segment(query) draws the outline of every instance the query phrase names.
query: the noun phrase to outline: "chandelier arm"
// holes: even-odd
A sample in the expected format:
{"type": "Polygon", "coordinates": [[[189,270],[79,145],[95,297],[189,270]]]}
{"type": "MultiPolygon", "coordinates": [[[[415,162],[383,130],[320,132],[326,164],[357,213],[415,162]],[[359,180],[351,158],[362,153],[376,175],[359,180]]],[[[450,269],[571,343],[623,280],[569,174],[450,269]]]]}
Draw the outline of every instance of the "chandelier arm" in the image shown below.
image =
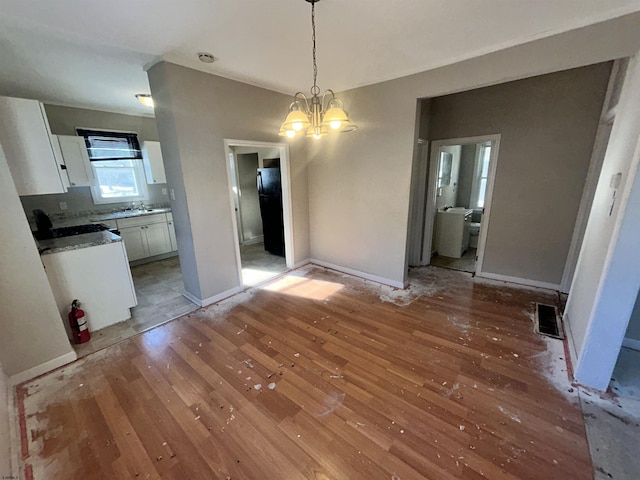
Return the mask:
{"type": "Polygon", "coordinates": [[[308,98],[301,92],[297,92],[294,96],[294,103],[293,101],[291,105],[296,104],[296,103],[300,105],[301,109],[307,114],[309,114],[311,110],[309,104],[308,98]]]}
{"type": "Polygon", "coordinates": [[[332,101],[334,101],[339,100],[335,97],[335,93],[330,89],[326,89],[323,94],[322,99],[322,103],[321,103],[323,112],[324,111],[326,111],[329,105],[332,101]],[[326,98],[328,94],[332,95],[328,102],[325,103],[325,98],[326,98]]]}

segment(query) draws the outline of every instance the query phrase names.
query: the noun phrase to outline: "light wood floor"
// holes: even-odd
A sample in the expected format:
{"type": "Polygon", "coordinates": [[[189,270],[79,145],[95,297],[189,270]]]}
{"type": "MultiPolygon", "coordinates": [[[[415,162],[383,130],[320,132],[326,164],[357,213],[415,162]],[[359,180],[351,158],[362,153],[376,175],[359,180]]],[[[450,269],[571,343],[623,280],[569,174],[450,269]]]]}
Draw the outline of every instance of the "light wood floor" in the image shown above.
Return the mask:
{"type": "Polygon", "coordinates": [[[397,291],[313,266],[278,279],[263,289],[244,293],[226,304],[203,309],[91,355],[70,366],[18,387],[17,398],[23,421],[23,458],[26,478],[49,479],[315,479],[581,479],[593,477],[578,398],[547,381],[547,341],[532,333],[531,315],[534,301],[554,302],[553,295],[476,283],[466,274],[431,268],[416,271],[409,291],[397,291]]]}

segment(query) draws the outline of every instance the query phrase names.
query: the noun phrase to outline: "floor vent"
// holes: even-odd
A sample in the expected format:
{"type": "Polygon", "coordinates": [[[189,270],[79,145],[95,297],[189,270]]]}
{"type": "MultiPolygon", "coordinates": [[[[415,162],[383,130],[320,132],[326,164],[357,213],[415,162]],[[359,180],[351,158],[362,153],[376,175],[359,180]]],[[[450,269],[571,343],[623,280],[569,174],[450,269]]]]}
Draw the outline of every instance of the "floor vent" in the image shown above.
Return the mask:
{"type": "Polygon", "coordinates": [[[554,338],[563,339],[564,337],[562,328],[560,322],[560,318],[556,307],[554,306],[536,303],[536,314],[534,331],[539,334],[549,336],[554,338]]]}

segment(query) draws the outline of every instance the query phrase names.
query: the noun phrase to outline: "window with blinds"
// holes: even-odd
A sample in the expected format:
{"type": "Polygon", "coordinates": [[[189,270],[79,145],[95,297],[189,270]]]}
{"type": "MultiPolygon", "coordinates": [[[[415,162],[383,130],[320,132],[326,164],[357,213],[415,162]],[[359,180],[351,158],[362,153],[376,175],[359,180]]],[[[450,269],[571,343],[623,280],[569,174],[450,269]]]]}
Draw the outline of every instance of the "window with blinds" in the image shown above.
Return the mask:
{"type": "Polygon", "coordinates": [[[136,133],[128,133],[81,129],[77,129],[78,135],[84,137],[89,157],[96,181],[96,185],[92,189],[93,200],[95,204],[114,203],[147,200],[147,191],[141,151],[136,133]]]}

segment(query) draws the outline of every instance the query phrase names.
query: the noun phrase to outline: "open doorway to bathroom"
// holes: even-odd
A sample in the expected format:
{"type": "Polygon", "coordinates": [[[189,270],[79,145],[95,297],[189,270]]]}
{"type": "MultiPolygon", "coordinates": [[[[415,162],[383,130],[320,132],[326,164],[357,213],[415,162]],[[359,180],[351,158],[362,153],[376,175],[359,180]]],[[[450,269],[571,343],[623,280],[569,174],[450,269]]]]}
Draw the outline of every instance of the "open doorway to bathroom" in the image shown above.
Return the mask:
{"type": "Polygon", "coordinates": [[[481,272],[486,237],[490,214],[493,181],[496,169],[500,138],[499,134],[479,137],[439,140],[431,143],[430,155],[423,153],[423,163],[429,157],[428,164],[423,170],[423,180],[426,185],[424,207],[419,214],[423,224],[421,240],[419,245],[420,255],[415,265],[432,265],[476,274],[481,272]]]}
{"type": "Polygon", "coordinates": [[[275,277],[288,269],[287,259],[291,257],[290,227],[289,176],[287,152],[288,148],[279,144],[257,143],[234,141],[229,141],[227,149],[231,187],[235,212],[236,228],[242,276],[242,282],[245,287],[252,287],[275,277]]]}

